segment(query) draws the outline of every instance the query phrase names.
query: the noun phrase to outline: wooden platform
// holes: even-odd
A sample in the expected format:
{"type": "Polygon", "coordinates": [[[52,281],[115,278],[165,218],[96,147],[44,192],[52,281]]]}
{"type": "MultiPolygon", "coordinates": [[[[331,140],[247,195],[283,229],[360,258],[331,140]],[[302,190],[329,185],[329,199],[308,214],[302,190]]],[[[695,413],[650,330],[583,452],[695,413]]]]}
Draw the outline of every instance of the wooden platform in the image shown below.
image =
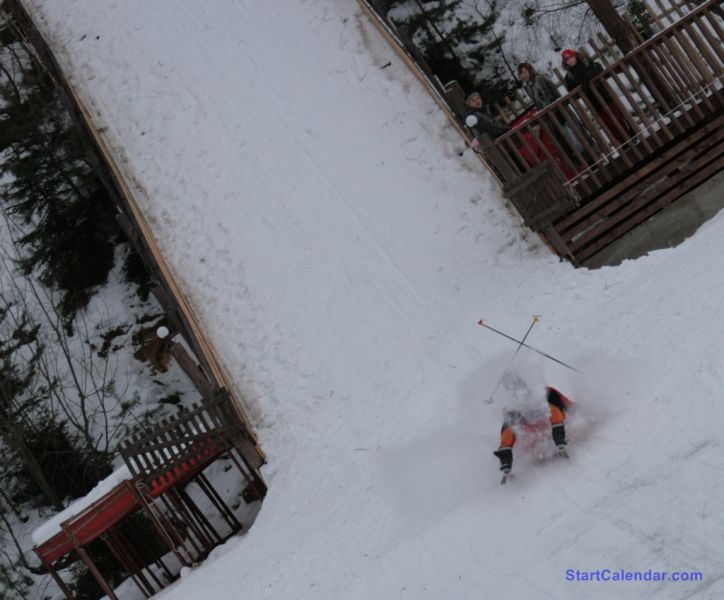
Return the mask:
{"type": "Polygon", "coordinates": [[[577,262],[582,263],[650,217],[720,171],[724,168],[724,112],[720,110],[715,117],[692,128],[659,149],[645,161],[637,161],[634,168],[626,168],[622,157],[603,168],[619,172],[611,183],[582,201],[577,208],[554,222],[553,226],[577,262]]]}
{"type": "MultiPolygon", "coordinates": [[[[481,151],[484,161],[527,226],[540,234],[556,253],[579,266],[661,210],[721,171],[724,166],[722,135],[724,96],[724,25],[720,0],[707,0],[697,6],[682,1],[652,16],[660,31],[623,57],[609,40],[589,41],[589,56],[601,62],[605,70],[584,89],[579,87],[539,112],[531,111],[529,101],[518,91],[496,110],[504,122],[525,114],[521,124],[496,140],[482,139],[481,151]]],[[[453,124],[471,140],[461,121],[465,92],[454,81],[443,86],[409,39],[396,29],[385,14],[385,3],[378,0],[358,0],[360,6],[447,114],[453,124]]],[[[560,84],[562,76],[556,69],[554,79],[560,84]]]]}
{"type": "Polygon", "coordinates": [[[539,112],[529,113],[523,123],[495,141],[487,140],[483,150],[502,181],[505,194],[518,209],[527,225],[541,233],[558,253],[578,266],[662,209],[724,169],[724,27],[717,9],[719,0],[708,0],[619,60],[611,63],[584,88],[579,87],[539,112]]]}

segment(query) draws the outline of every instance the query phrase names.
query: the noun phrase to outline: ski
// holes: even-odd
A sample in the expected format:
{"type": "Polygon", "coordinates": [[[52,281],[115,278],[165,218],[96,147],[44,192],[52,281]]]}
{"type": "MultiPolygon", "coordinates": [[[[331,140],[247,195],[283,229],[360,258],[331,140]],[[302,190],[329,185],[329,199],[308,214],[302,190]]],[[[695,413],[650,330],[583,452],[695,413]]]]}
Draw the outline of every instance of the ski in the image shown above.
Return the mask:
{"type": "Polygon", "coordinates": [[[500,483],[500,485],[505,485],[510,477],[512,476],[512,473],[508,472],[504,472],[506,473],[503,473],[500,483]]]}

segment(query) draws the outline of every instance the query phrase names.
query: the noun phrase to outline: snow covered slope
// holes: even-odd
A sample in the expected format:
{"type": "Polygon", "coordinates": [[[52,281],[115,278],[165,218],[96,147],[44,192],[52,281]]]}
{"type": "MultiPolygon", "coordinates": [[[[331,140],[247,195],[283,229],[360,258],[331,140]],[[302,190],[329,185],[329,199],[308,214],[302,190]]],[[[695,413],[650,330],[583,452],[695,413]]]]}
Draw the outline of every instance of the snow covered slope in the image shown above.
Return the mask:
{"type": "Polygon", "coordinates": [[[720,598],[724,593],[720,549],[724,545],[722,409],[724,330],[720,316],[724,286],[721,214],[681,247],[591,273],[562,264],[522,229],[470,152],[459,158],[460,138],[351,0],[25,0],[138,188],[140,202],[168,259],[250,409],[270,463],[263,469],[271,490],[251,533],[218,549],[206,563],[159,596],[174,599],[565,598],[720,598]],[[532,314],[543,315],[528,341],[581,369],[580,376],[522,353],[517,364],[529,381],[556,385],[579,402],[580,412],[570,423],[571,461],[540,460],[517,453],[515,481],[501,488],[494,456],[504,394],[491,405],[484,403],[515,347],[477,325],[479,317],[516,336],[525,332],[532,314]],[[701,582],[568,582],[565,570],[702,571],[701,582]]]}

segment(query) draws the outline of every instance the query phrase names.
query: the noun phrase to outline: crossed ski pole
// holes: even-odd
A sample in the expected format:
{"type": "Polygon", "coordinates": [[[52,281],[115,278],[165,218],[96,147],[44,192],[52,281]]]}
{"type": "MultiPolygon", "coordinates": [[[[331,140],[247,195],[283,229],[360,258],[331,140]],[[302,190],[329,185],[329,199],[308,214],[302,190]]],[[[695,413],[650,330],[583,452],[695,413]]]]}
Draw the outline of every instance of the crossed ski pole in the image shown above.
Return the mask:
{"type": "MultiPolygon", "coordinates": [[[[526,338],[524,337],[522,341],[504,333],[488,325],[481,319],[477,324],[486,328],[506,338],[519,344],[518,350],[522,347],[529,349],[561,365],[575,372],[580,372],[576,368],[544,352],[528,345],[524,343],[526,338]]],[[[529,332],[533,325],[533,323],[528,331],[529,332]]]]}
{"type": "MultiPolygon", "coordinates": [[[[508,364],[498,380],[494,389],[490,395],[485,401],[488,404],[492,404],[494,396],[502,382],[506,373],[515,360],[521,348],[525,346],[525,341],[536,323],[540,320],[540,315],[533,315],[531,323],[522,340],[518,342],[518,346],[516,350],[508,364]]],[[[486,326],[481,319],[478,324],[481,325],[486,326]]]]}

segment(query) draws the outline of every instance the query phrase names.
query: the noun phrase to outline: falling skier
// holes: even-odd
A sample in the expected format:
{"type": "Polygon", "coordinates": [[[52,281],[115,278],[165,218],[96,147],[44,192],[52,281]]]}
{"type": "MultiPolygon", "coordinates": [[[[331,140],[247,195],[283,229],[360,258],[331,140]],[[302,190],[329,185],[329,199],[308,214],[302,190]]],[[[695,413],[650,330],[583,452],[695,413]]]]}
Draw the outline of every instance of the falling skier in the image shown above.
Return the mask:
{"type": "MultiPolygon", "coordinates": [[[[508,408],[505,412],[504,420],[500,436],[500,447],[494,453],[500,461],[500,469],[503,473],[501,484],[505,484],[512,467],[513,455],[512,451],[519,434],[534,437],[539,432],[545,430],[550,422],[553,441],[559,455],[568,458],[565,425],[566,414],[572,403],[565,395],[551,386],[546,386],[546,396],[548,407],[548,414],[535,407],[531,407],[528,401],[525,406],[508,408]]],[[[505,386],[508,390],[514,389],[514,396],[519,400],[521,391],[526,397],[531,398],[530,390],[523,380],[515,374],[511,374],[505,386]]]]}

